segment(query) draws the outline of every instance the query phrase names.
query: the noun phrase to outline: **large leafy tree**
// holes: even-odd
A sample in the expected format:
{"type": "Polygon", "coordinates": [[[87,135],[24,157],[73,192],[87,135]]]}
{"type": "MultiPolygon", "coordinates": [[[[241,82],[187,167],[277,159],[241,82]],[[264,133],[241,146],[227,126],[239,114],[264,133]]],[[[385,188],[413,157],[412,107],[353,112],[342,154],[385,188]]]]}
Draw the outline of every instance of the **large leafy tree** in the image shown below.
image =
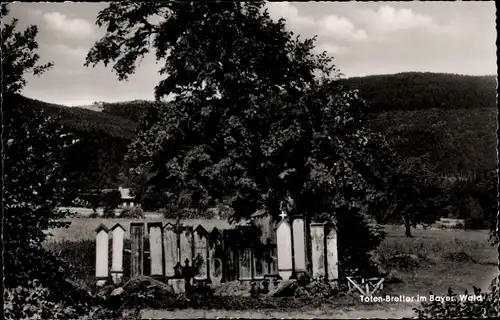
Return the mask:
{"type": "Polygon", "coordinates": [[[422,157],[407,157],[395,156],[392,162],[394,164],[392,172],[387,180],[385,191],[378,201],[372,204],[372,208],[379,223],[400,223],[404,224],[406,237],[412,237],[411,227],[415,227],[417,223],[423,223],[430,224],[436,221],[443,213],[442,209],[449,200],[444,193],[439,187],[431,168],[426,164],[422,157]]]}
{"type": "MultiPolygon", "coordinates": [[[[3,23],[1,43],[2,53],[2,94],[3,130],[2,134],[3,186],[3,258],[5,270],[5,286],[9,287],[26,284],[29,280],[38,279],[47,284],[54,285],[61,276],[60,270],[61,264],[41,245],[46,238],[48,228],[64,226],[60,221],[66,213],[55,210],[63,198],[63,189],[68,186],[64,176],[64,154],[66,149],[75,142],[73,137],[65,132],[57,123],[55,119],[48,117],[24,104],[18,93],[26,85],[25,74],[40,75],[51,67],[53,63],[39,64],[38,45],[35,39],[37,32],[36,26],[30,26],[23,32],[16,32],[17,19],[13,18],[9,23],[3,23]]],[[[10,11],[6,4],[1,4],[2,23],[10,11]]]]}
{"type": "Polygon", "coordinates": [[[299,39],[286,29],[284,19],[274,22],[264,8],[264,2],[221,2],[213,3],[197,2],[139,3],[124,1],[112,4],[98,14],[97,25],[107,28],[105,36],[97,42],[87,55],[86,65],[111,64],[121,81],[135,71],[137,60],[152,51],[163,65],[159,72],[166,77],[155,88],[157,103],[153,105],[138,130],[138,137],[130,145],[128,159],[145,181],[142,195],[156,195],[161,205],[201,213],[207,208],[220,204],[230,206],[234,219],[246,218],[262,207],[276,216],[282,200],[290,199],[295,210],[317,220],[334,220],[340,225],[339,240],[344,257],[362,255],[377,246],[379,240],[363,222],[363,209],[378,196],[377,190],[382,187],[388,153],[383,137],[368,130],[364,125],[367,106],[357,93],[341,87],[331,56],[314,53],[314,39],[299,39]],[[176,98],[170,103],[161,103],[161,98],[173,93],[176,98]],[[360,231],[356,235],[361,242],[354,246],[352,240],[353,230],[360,231]]]}

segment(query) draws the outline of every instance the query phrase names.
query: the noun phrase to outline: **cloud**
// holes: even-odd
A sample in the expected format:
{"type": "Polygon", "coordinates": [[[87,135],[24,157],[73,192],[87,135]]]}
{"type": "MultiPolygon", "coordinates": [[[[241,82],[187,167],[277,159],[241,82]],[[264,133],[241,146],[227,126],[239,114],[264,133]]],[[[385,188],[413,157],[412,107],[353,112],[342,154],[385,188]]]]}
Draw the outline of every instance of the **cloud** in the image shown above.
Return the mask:
{"type": "Polygon", "coordinates": [[[91,37],[94,33],[94,27],[91,23],[86,20],[77,18],[73,19],[69,18],[62,14],[58,12],[51,12],[43,14],[43,18],[50,29],[57,32],[61,35],[70,38],[79,38],[79,39],[91,37]]]}
{"type": "Polygon", "coordinates": [[[339,17],[335,15],[329,15],[324,17],[318,21],[314,19],[311,15],[301,15],[296,7],[287,2],[268,2],[267,6],[270,16],[274,19],[285,18],[286,22],[286,25],[303,34],[305,28],[313,30],[319,34],[335,38],[340,40],[361,41],[367,40],[368,36],[365,30],[357,28],[355,26],[350,20],[344,17],[339,17]]]}
{"type": "Polygon", "coordinates": [[[389,5],[382,5],[376,10],[362,10],[358,16],[366,25],[367,29],[380,35],[384,35],[395,32],[413,29],[431,28],[437,26],[433,21],[431,17],[421,14],[415,12],[411,9],[401,8],[402,9],[397,9],[389,5]]]}
{"type": "Polygon", "coordinates": [[[335,15],[329,15],[322,18],[318,23],[319,32],[323,35],[333,37],[337,39],[345,40],[362,41],[367,40],[368,36],[365,30],[361,29],[357,29],[353,23],[348,19],[344,17],[339,17],[335,15]]]}
{"type": "Polygon", "coordinates": [[[29,13],[34,16],[37,16],[38,17],[43,15],[43,11],[37,8],[37,9],[30,10],[29,13]]]}
{"type": "Polygon", "coordinates": [[[316,23],[312,16],[303,16],[299,15],[298,9],[290,4],[289,2],[268,2],[267,5],[268,10],[271,17],[276,19],[282,18],[286,18],[286,24],[292,26],[299,28],[304,27],[314,27],[316,23]]]}
{"type": "Polygon", "coordinates": [[[65,56],[70,58],[77,59],[83,59],[85,58],[88,50],[82,47],[71,47],[65,44],[59,43],[54,45],[50,45],[50,48],[53,53],[65,56]]]}
{"type": "Polygon", "coordinates": [[[315,47],[316,51],[321,53],[325,51],[330,54],[340,55],[348,53],[349,51],[345,46],[341,46],[333,44],[325,43],[326,44],[317,45],[319,46],[315,47]]]}

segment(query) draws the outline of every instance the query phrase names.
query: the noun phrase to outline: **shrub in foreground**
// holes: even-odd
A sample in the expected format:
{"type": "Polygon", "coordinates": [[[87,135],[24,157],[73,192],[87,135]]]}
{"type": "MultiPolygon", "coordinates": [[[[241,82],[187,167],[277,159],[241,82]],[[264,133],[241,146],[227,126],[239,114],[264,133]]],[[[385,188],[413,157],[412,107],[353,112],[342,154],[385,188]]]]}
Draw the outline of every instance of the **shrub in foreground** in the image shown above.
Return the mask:
{"type": "Polygon", "coordinates": [[[77,319],[84,320],[113,319],[128,320],[137,319],[137,309],[118,311],[107,309],[100,305],[96,299],[93,301],[73,299],[69,301],[59,298],[37,280],[32,280],[25,286],[19,286],[14,288],[10,288],[4,291],[5,319],[11,320],[46,319],[77,319]]]}
{"type": "Polygon", "coordinates": [[[490,287],[490,291],[483,294],[479,288],[474,287],[474,294],[470,296],[466,290],[464,295],[458,295],[450,288],[444,301],[435,301],[422,303],[422,309],[413,308],[418,318],[423,319],[440,318],[444,319],[457,318],[496,318],[500,317],[500,293],[499,278],[495,278],[490,287]]]}

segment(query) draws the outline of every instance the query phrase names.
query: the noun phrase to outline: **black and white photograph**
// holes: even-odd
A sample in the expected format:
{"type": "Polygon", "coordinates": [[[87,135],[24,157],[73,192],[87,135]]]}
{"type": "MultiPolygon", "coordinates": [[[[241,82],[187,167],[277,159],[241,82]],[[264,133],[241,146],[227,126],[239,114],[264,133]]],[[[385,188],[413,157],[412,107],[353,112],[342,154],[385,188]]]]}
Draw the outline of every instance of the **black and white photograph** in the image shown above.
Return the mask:
{"type": "Polygon", "coordinates": [[[1,3],[2,245],[4,320],[54,319],[286,319],[419,319],[500,318],[500,255],[498,147],[497,9],[494,1],[327,1],[321,2],[239,1],[123,1],[107,2],[5,2],[1,3]]]}

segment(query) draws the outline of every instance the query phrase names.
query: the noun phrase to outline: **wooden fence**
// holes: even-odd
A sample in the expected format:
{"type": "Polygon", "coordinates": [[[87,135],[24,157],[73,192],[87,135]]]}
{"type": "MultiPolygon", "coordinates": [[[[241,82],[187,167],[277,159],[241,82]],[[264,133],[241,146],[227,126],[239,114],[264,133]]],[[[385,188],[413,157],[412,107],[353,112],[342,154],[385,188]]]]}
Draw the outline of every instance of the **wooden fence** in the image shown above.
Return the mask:
{"type": "MultiPolygon", "coordinates": [[[[335,229],[325,224],[311,223],[307,229],[303,218],[294,218],[289,222],[283,214],[282,219],[276,226],[270,218],[256,219],[248,226],[238,226],[233,229],[223,230],[213,229],[208,231],[201,225],[195,227],[159,222],[138,222],[130,223],[130,277],[146,275],[162,280],[177,279],[185,279],[189,270],[193,270],[194,281],[206,281],[214,285],[235,280],[262,280],[266,278],[280,278],[285,280],[302,272],[311,272],[312,278],[334,280],[338,279],[337,234],[335,229]],[[308,249],[311,255],[308,260],[308,249]],[[307,230],[310,236],[306,237],[307,230]]],[[[122,281],[124,270],[124,253],[125,229],[121,224],[117,224],[110,229],[103,225],[96,229],[96,275],[97,285],[103,285],[109,278],[116,283],[122,281]],[[111,243],[111,269],[109,273],[109,243],[111,243]]]]}

